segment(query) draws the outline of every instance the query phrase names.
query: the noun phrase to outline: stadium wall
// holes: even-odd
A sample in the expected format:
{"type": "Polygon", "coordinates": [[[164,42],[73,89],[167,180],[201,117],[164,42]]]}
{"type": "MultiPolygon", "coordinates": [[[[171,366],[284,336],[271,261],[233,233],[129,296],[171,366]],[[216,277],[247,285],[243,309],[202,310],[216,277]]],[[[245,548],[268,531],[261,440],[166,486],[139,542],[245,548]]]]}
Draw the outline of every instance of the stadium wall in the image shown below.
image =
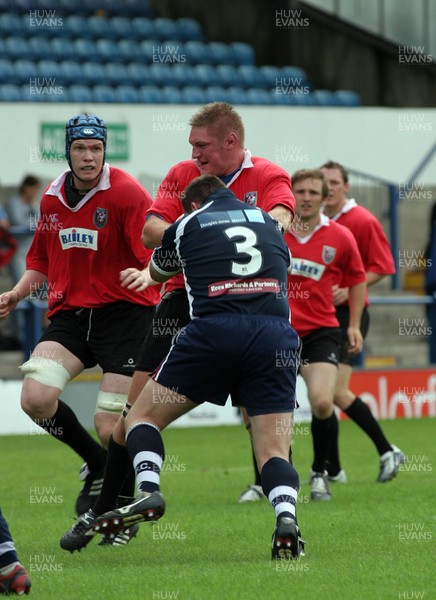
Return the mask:
{"type": "MultiPolygon", "coordinates": [[[[330,158],[343,163],[348,167],[399,184],[406,182],[432,147],[436,128],[436,109],[340,108],[269,106],[242,106],[237,108],[244,120],[246,131],[246,144],[253,154],[261,155],[281,165],[289,172],[318,165],[330,158]]],[[[62,154],[64,145],[62,127],[70,116],[83,111],[95,112],[113,126],[119,126],[110,132],[109,141],[116,136],[121,147],[119,160],[109,160],[110,164],[124,169],[147,184],[150,193],[154,195],[161,180],[172,165],[179,161],[190,157],[189,134],[189,119],[199,106],[103,104],[92,105],[37,103],[32,104],[4,103],[2,107],[2,137],[8,141],[1,160],[0,179],[2,186],[16,186],[26,173],[33,172],[44,179],[52,180],[67,166],[62,154]]],[[[423,185],[436,184],[436,157],[434,156],[418,178],[423,185]]]]}

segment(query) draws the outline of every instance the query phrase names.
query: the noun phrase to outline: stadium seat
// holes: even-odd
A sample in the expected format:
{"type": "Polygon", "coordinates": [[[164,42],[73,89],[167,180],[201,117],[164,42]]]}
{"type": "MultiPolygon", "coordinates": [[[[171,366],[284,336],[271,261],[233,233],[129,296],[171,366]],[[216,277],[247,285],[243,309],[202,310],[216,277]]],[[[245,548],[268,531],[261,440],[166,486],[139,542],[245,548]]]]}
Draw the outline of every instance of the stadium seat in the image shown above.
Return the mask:
{"type": "Polygon", "coordinates": [[[214,86],[210,86],[205,88],[206,102],[214,102],[216,101],[229,102],[229,95],[227,89],[216,85],[214,86]]]}
{"type": "Polygon", "coordinates": [[[210,64],[210,56],[208,52],[208,44],[203,43],[198,41],[189,41],[185,43],[185,51],[187,55],[187,62],[194,65],[197,64],[210,64]]]}
{"type": "Polygon", "coordinates": [[[254,48],[250,45],[245,43],[239,42],[235,42],[230,44],[230,48],[233,55],[233,63],[237,65],[255,65],[255,55],[254,48]]]}
{"type": "Polygon", "coordinates": [[[244,105],[249,103],[246,96],[246,92],[243,88],[237,87],[231,87],[227,89],[228,97],[228,102],[232,104],[238,105],[244,105]]]}
{"type": "Polygon", "coordinates": [[[312,106],[317,105],[317,103],[313,97],[312,93],[307,93],[309,94],[303,93],[304,94],[298,93],[297,94],[293,94],[293,99],[295,100],[295,104],[297,105],[304,106],[312,106]]]}
{"type": "Polygon", "coordinates": [[[50,60],[40,60],[36,65],[36,77],[40,78],[57,80],[57,82],[52,85],[60,85],[60,77],[61,71],[59,65],[56,61],[50,60]]]}
{"type": "Polygon", "coordinates": [[[168,39],[153,45],[153,62],[158,62],[161,64],[170,65],[180,64],[185,65],[187,56],[184,44],[177,40],[172,39],[168,39]]]}
{"type": "Polygon", "coordinates": [[[159,40],[181,40],[181,36],[177,26],[176,22],[170,19],[166,18],[157,18],[153,21],[154,29],[154,37],[159,40]]]}
{"type": "Polygon", "coordinates": [[[116,101],[122,103],[136,103],[140,102],[140,95],[138,91],[135,87],[127,85],[120,85],[115,88],[116,101]]]}
{"type": "Polygon", "coordinates": [[[129,63],[125,68],[127,77],[133,85],[138,86],[143,86],[148,85],[149,81],[148,67],[142,64],[134,63],[129,63]]]}
{"type": "Polygon", "coordinates": [[[37,76],[37,70],[36,65],[33,61],[25,60],[17,60],[14,64],[15,75],[17,83],[30,85],[30,79],[35,79],[37,76]]]}
{"type": "Polygon", "coordinates": [[[111,27],[112,21],[104,17],[100,16],[92,15],[87,20],[87,28],[91,30],[93,39],[110,38],[115,38],[116,36],[111,27]]]}
{"type": "Polygon", "coordinates": [[[270,95],[268,91],[263,89],[255,88],[249,88],[246,92],[246,96],[248,104],[261,105],[267,105],[272,104],[272,100],[270,95]]]}
{"type": "Polygon", "coordinates": [[[96,61],[100,62],[100,56],[97,52],[95,44],[92,40],[80,38],[75,40],[74,40],[73,44],[76,58],[79,62],[96,61]]]}
{"type": "Polygon", "coordinates": [[[208,53],[210,58],[209,60],[211,64],[216,65],[234,64],[232,48],[227,44],[219,42],[210,42],[208,45],[208,53]]]}
{"type": "Polygon", "coordinates": [[[19,79],[17,76],[12,62],[4,59],[0,59],[0,83],[19,83],[19,79]]]}
{"type": "Polygon", "coordinates": [[[175,64],[171,67],[172,71],[173,82],[172,85],[181,87],[188,86],[194,86],[198,85],[198,79],[197,74],[195,68],[190,65],[185,63],[181,64],[175,64]]]}
{"type": "Polygon", "coordinates": [[[177,21],[177,25],[181,41],[204,41],[205,37],[202,31],[200,24],[196,20],[189,18],[179,18],[177,21]]]}
{"type": "Polygon", "coordinates": [[[86,84],[89,86],[106,85],[110,83],[108,75],[106,70],[101,64],[94,62],[84,62],[81,66],[82,76],[80,82],[86,84]]]}
{"type": "Polygon", "coordinates": [[[339,106],[339,101],[333,92],[328,90],[318,89],[313,91],[312,96],[317,104],[321,106],[339,106]]]}
{"type": "Polygon", "coordinates": [[[203,89],[199,87],[191,86],[187,86],[181,89],[181,95],[183,103],[188,104],[202,104],[206,103],[206,95],[203,89]]]}
{"type": "MultiPolygon", "coordinates": [[[[122,85],[126,85],[128,86],[137,84],[137,82],[134,79],[126,66],[118,63],[109,63],[104,66],[104,70],[106,75],[106,79],[107,83],[113,86],[122,85]]],[[[138,85],[142,84],[141,80],[138,85]]]]}
{"type": "Polygon", "coordinates": [[[278,82],[282,77],[281,73],[281,69],[278,67],[269,65],[265,65],[258,68],[261,75],[264,81],[264,85],[265,89],[271,89],[275,88],[278,84],[278,82]]]}
{"type": "Polygon", "coordinates": [[[22,38],[18,37],[8,37],[4,39],[4,44],[5,58],[8,58],[12,60],[21,59],[29,59],[30,54],[28,44],[26,40],[22,38]]]}
{"type": "Polygon", "coordinates": [[[152,64],[154,55],[158,53],[159,49],[159,41],[151,39],[152,40],[145,40],[141,42],[137,45],[139,52],[139,57],[141,61],[147,64],[152,64]]]}
{"type": "Polygon", "coordinates": [[[307,76],[306,72],[302,69],[298,67],[292,66],[284,66],[279,70],[281,71],[279,76],[282,80],[282,85],[286,86],[290,86],[296,88],[302,88],[310,86],[307,76]]]}
{"type": "Polygon", "coordinates": [[[100,37],[109,37],[120,40],[128,40],[131,35],[132,31],[132,24],[131,20],[125,17],[115,16],[110,18],[108,22],[109,26],[110,34],[109,33],[100,37]]]}
{"type": "Polygon", "coordinates": [[[69,87],[67,93],[69,97],[69,101],[79,103],[88,102],[92,102],[93,98],[89,87],[83,85],[77,84],[79,85],[73,85],[69,87]]]}
{"type": "Polygon", "coordinates": [[[82,64],[70,60],[66,60],[59,63],[60,73],[60,79],[64,85],[71,85],[80,84],[83,80],[82,64]]]}
{"type": "Polygon", "coordinates": [[[172,67],[165,65],[157,63],[153,63],[148,69],[148,80],[151,85],[155,85],[161,87],[167,85],[173,85],[172,67]]]}
{"type": "Polygon", "coordinates": [[[157,104],[162,103],[162,94],[160,88],[153,86],[149,85],[145,85],[140,87],[138,91],[139,93],[139,98],[142,103],[153,104],[157,104]]]}
{"type": "MultiPolygon", "coordinates": [[[[117,43],[115,41],[106,39],[98,39],[95,43],[96,48],[99,58],[100,62],[105,62],[103,63],[111,62],[115,63],[119,62],[123,62],[123,58],[120,56],[117,43]]],[[[94,60],[91,56],[89,60],[94,60]]]]}
{"type": "Polygon", "coordinates": [[[99,103],[114,103],[118,101],[116,94],[113,88],[109,86],[105,85],[96,85],[92,91],[92,97],[94,102],[99,103]]]}
{"type": "Polygon", "coordinates": [[[53,58],[52,53],[51,45],[49,40],[45,38],[41,37],[32,37],[27,40],[28,46],[28,53],[27,58],[34,60],[42,60],[44,59],[49,60],[53,58]]]}
{"type": "Polygon", "coordinates": [[[344,106],[361,106],[361,100],[359,95],[355,92],[347,90],[338,90],[334,93],[338,101],[339,105],[344,106]]]}
{"type": "Polygon", "coordinates": [[[193,70],[195,72],[198,83],[196,84],[204,87],[216,86],[220,84],[221,80],[214,67],[210,65],[199,64],[194,67],[193,70]]]}
{"type": "Polygon", "coordinates": [[[21,37],[27,35],[22,26],[22,21],[19,16],[14,14],[8,13],[0,14],[0,37],[3,38],[8,36],[12,36],[21,37]]]}
{"type": "Polygon", "coordinates": [[[237,70],[234,66],[228,65],[218,65],[216,68],[216,73],[220,80],[221,84],[226,87],[236,87],[240,86],[241,82],[241,78],[237,70]]]}
{"type": "Polygon", "coordinates": [[[153,18],[158,16],[155,9],[151,6],[149,0],[124,0],[122,7],[122,11],[127,15],[131,17],[142,16],[153,18]]]}
{"type": "Polygon", "coordinates": [[[251,65],[242,65],[235,69],[239,76],[240,86],[248,88],[263,88],[264,84],[264,78],[258,67],[251,65]]]}
{"type": "Polygon", "coordinates": [[[182,98],[181,91],[177,88],[173,86],[165,86],[161,88],[161,102],[167,104],[183,104],[182,98]]]}
{"type": "Polygon", "coordinates": [[[11,84],[0,84],[0,102],[14,102],[21,101],[21,91],[19,87],[15,85],[11,84]]]}
{"type": "Polygon", "coordinates": [[[297,103],[295,99],[295,95],[290,93],[282,93],[277,89],[271,89],[269,92],[271,99],[271,104],[284,105],[296,105],[297,103]]]}
{"type": "Polygon", "coordinates": [[[145,40],[152,40],[157,38],[154,31],[154,25],[152,20],[147,18],[140,17],[132,18],[130,36],[132,36],[140,41],[145,40]]]}
{"type": "Polygon", "coordinates": [[[128,63],[142,60],[141,59],[141,51],[136,41],[127,39],[118,41],[118,53],[124,63],[128,63]]]}
{"type": "Polygon", "coordinates": [[[60,60],[69,60],[76,61],[75,51],[73,43],[70,39],[62,38],[53,38],[50,43],[51,51],[51,57],[60,60]]]}
{"type": "Polygon", "coordinates": [[[63,28],[66,35],[71,39],[76,40],[79,38],[83,38],[92,39],[94,35],[90,27],[87,26],[88,21],[87,17],[76,14],[65,17],[63,21],[63,28]]]}

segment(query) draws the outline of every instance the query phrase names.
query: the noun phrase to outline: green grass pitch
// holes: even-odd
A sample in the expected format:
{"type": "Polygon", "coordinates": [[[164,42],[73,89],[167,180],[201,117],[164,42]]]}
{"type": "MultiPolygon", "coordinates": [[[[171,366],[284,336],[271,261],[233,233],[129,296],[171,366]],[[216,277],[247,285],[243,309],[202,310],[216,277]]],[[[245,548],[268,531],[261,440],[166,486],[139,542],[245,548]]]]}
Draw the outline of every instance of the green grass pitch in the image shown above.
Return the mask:
{"type": "Polygon", "coordinates": [[[270,542],[274,524],[274,515],[268,501],[238,505],[238,496],[252,478],[248,436],[242,427],[171,429],[164,432],[167,459],[162,478],[162,490],[167,500],[167,513],[157,524],[141,524],[138,536],[126,547],[98,547],[98,536],[80,553],[70,554],[59,549],[59,538],[73,523],[73,505],[80,486],[78,471],[81,461],[70,449],[47,436],[20,436],[0,437],[1,506],[11,528],[20,556],[32,579],[31,598],[46,600],[137,600],[291,599],[296,600],[381,600],[409,598],[434,598],[436,508],[435,499],[435,421],[431,419],[387,421],[381,423],[389,438],[407,454],[407,461],[398,477],[386,484],[376,484],[378,457],[372,444],[352,422],[340,423],[342,461],[349,478],[349,484],[332,484],[333,500],[316,504],[309,500],[308,472],[312,453],[309,425],[301,424],[296,427],[293,447],[294,463],[300,474],[301,488],[297,511],[300,527],[307,542],[306,556],[297,561],[270,561],[270,542]]]}

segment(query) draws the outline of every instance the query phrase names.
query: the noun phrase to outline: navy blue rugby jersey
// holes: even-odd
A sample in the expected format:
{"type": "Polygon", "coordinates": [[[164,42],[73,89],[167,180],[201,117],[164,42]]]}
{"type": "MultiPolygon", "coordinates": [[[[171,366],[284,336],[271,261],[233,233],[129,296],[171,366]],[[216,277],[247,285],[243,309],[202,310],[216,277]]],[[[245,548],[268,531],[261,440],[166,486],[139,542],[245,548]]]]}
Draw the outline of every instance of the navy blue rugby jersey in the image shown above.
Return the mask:
{"type": "Polygon", "coordinates": [[[152,264],[156,271],[165,276],[171,276],[183,270],[190,307],[190,317],[194,318],[220,312],[278,316],[289,319],[289,307],[286,295],[282,293],[287,284],[288,270],[290,266],[290,253],[278,224],[269,214],[257,208],[244,206],[229,189],[222,189],[212,194],[202,207],[173,224],[165,231],[161,246],[155,249],[152,256],[152,264]]]}

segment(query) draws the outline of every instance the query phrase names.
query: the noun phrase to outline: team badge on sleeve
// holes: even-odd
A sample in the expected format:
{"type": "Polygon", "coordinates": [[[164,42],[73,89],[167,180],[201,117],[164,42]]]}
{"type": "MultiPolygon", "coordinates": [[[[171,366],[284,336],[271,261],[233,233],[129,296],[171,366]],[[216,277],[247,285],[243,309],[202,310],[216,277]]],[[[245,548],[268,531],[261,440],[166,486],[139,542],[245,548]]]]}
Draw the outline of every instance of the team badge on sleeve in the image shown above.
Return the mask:
{"type": "Polygon", "coordinates": [[[336,248],[324,245],[323,247],[322,254],[322,259],[325,264],[329,264],[332,263],[335,257],[336,253],[336,248]]]}
{"type": "Polygon", "coordinates": [[[245,203],[250,206],[256,206],[257,200],[257,191],[253,191],[244,194],[244,200],[243,198],[244,203],[245,203]]]}
{"type": "Polygon", "coordinates": [[[100,208],[96,208],[93,219],[94,225],[99,229],[104,227],[107,223],[108,212],[107,209],[100,208]]]}

